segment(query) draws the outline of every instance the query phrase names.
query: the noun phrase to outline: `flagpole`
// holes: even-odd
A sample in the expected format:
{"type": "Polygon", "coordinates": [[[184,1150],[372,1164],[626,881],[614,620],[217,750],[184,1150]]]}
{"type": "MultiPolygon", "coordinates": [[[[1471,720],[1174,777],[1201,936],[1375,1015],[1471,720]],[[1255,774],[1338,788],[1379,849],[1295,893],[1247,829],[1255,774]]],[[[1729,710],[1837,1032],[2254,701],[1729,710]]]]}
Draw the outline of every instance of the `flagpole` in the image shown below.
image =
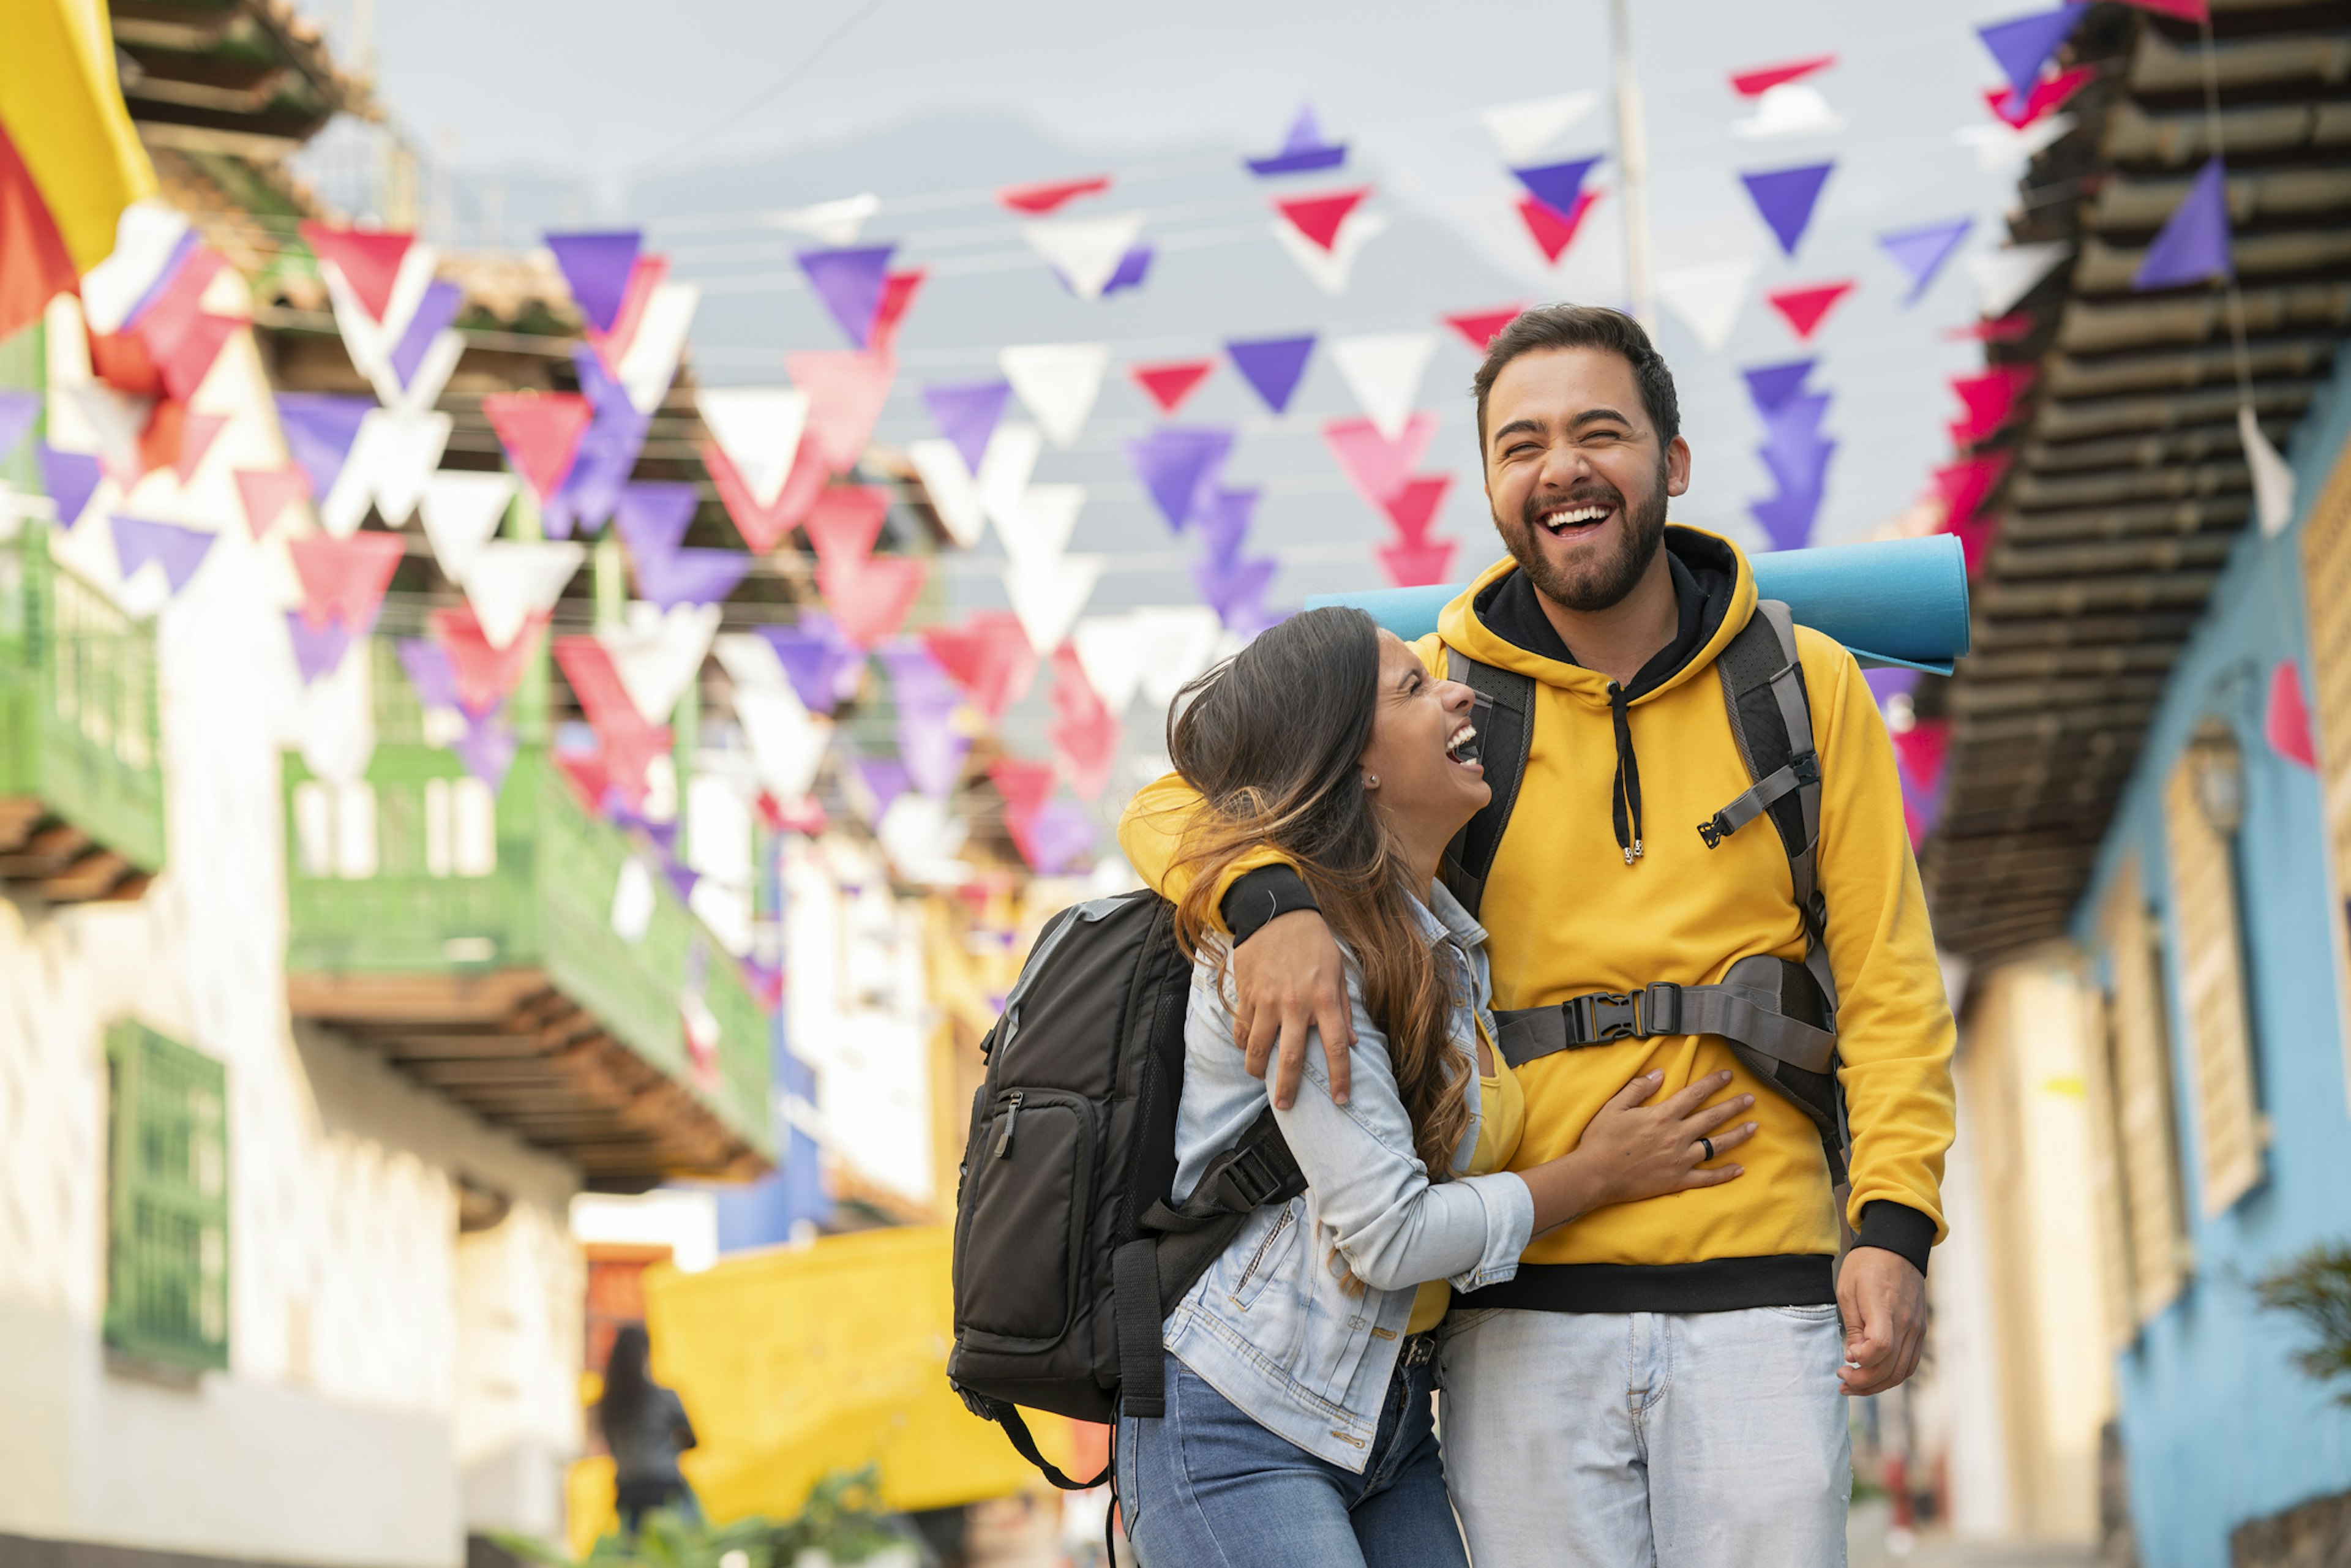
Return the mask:
{"type": "Polygon", "coordinates": [[[1627,0],[1609,0],[1614,57],[1616,135],[1624,207],[1623,222],[1627,296],[1633,315],[1654,338],[1657,329],[1651,253],[1648,204],[1648,168],[1641,98],[1631,47],[1627,0]]]}

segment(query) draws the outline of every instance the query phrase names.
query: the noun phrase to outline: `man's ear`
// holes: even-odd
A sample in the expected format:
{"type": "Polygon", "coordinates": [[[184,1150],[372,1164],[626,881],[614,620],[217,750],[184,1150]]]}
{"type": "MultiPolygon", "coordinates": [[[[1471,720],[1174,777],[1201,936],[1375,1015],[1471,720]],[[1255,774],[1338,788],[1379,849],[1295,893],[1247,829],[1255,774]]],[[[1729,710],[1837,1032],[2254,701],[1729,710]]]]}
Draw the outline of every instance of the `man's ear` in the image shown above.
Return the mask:
{"type": "Polygon", "coordinates": [[[1688,487],[1691,464],[1691,449],[1686,438],[1677,434],[1667,446],[1666,457],[1667,473],[1667,494],[1670,497],[1677,497],[1686,493],[1688,487]]]}

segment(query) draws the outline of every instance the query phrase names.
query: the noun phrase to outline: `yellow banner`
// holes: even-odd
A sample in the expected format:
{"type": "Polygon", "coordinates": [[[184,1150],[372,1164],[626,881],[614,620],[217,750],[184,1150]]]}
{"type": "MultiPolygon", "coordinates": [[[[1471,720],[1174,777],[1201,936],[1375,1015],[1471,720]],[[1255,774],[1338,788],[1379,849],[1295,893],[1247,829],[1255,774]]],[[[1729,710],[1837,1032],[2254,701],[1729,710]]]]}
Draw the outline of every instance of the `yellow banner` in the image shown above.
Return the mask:
{"type": "Polygon", "coordinates": [[[113,251],[120,214],[130,203],[156,193],[156,176],[123,103],[106,0],[0,0],[0,120],[42,195],[77,270],[86,272],[113,251]]]}

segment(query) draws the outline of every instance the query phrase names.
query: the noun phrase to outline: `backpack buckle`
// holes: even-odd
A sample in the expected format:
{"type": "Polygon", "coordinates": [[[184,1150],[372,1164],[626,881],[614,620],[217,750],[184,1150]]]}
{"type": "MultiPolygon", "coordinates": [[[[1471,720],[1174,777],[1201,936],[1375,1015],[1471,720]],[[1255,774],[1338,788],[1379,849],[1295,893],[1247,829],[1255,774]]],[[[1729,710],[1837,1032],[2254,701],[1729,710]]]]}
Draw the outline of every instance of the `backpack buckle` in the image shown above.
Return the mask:
{"type": "Polygon", "coordinates": [[[1698,825],[1697,830],[1707,848],[1710,850],[1718,847],[1720,841],[1733,831],[1719,812],[1715,817],[1698,825]]]}
{"type": "Polygon", "coordinates": [[[1821,782],[1822,777],[1819,758],[1816,750],[1809,750],[1791,758],[1788,764],[1799,786],[1812,786],[1821,782]]]}
{"type": "Polygon", "coordinates": [[[1640,1012],[1642,1026],[1638,1033],[1644,1038],[1680,1034],[1682,989],[1680,984],[1670,982],[1653,982],[1641,992],[1640,1012]]]}
{"type": "Polygon", "coordinates": [[[1562,1004],[1573,1044],[1587,1045],[1635,1037],[1640,1032],[1638,1014],[1635,996],[1625,993],[1592,993],[1562,1004]]]}
{"type": "Polygon", "coordinates": [[[1287,1197],[1283,1174],[1277,1170],[1263,1150],[1250,1145],[1234,1149],[1232,1156],[1218,1175],[1218,1183],[1235,1210],[1245,1212],[1287,1197]]]}

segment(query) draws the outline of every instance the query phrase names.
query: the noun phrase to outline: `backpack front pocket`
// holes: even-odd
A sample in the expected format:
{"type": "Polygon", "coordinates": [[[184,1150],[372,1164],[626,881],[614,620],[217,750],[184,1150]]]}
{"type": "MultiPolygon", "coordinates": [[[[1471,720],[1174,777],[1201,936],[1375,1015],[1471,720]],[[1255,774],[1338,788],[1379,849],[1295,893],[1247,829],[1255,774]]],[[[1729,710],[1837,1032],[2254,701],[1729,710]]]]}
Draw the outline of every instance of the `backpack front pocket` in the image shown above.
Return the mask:
{"type": "Polygon", "coordinates": [[[1061,1091],[1015,1087],[998,1093],[965,1176],[962,1231],[956,1249],[958,1320],[970,1330],[1008,1340],[1050,1344],[1067,1333],[1076,1312],[1094,1156],[1093,1107],[1086,1099],[1061,1091]],[[959,1267],[966,1257],[993,1260],[982,1275],[959,1267]]]}

